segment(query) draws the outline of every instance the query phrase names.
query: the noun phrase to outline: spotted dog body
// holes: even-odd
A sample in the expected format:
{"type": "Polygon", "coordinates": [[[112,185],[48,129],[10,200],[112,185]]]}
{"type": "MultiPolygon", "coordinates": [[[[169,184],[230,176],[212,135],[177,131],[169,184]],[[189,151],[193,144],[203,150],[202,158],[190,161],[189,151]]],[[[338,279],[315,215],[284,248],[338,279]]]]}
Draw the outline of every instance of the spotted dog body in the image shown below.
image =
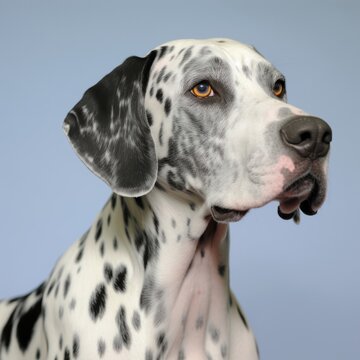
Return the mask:
{"type": "Polygon", "coordinates": [[[262,206],[275,199],[280,202],[279,215],[284,218],[299,217],[299,207],[308,215],[314,214],[320,207],[325,198],[327,157],[332,132],[326,123],[286,103],[286,92],[275,95],[274,84],[285,86],[283,75],[253,48],[228,39],[174,41],[157,48],[143,58],[131,57],[86,92],[64,120],[64,129],[74,149],[86,166],[108,184],[114,192],[89,229],[60,259],[48,279],[31,294],[0,303],[0,359],[86,359],[242,359],[249,360],[258,359],[257,346],[247,321],[229,287],[228,253],[229,249],[228,222],[240,220],[250,209],[262,206]],[[212,88],[211,96],[195,96],[192,90],[201,83],[212,88]]]}

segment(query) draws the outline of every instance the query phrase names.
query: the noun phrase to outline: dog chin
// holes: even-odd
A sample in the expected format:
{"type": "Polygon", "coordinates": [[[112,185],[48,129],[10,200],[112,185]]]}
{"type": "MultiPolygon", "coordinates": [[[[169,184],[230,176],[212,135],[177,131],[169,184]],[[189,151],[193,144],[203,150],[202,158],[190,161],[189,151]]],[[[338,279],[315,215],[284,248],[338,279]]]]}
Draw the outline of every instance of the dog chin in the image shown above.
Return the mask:
{"type": "Polygon", "coordinates": [[[211,209],[211,214],[214,220],[217,222],[221,223],[236,222],[240,220],[245,216],[248,211],[249,210],[240,210],[224,208],[219,206],[212,206],[211,209]]]}

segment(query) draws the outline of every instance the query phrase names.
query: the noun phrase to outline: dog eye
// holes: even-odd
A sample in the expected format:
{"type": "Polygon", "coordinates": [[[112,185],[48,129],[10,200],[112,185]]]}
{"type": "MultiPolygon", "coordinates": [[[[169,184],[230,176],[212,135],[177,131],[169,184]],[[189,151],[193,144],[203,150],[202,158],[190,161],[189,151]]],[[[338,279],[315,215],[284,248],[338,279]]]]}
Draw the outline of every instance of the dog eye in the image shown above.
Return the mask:
{"type": "Polygon", "coordinates": [[[199,83],[191,89],[191,93],[195,96],[199,98],[205,98],[210,97],[215,95],[215,94],[211,86],[208,81],[202,81],[199,83]]]}
{"type": "Polygon", "coordinates": [[[282,79],[278,79],[274,84],[272,89],[273,93],[276,97],[282,98],[284,96],[285,92],[285,81],[282,79]]]}

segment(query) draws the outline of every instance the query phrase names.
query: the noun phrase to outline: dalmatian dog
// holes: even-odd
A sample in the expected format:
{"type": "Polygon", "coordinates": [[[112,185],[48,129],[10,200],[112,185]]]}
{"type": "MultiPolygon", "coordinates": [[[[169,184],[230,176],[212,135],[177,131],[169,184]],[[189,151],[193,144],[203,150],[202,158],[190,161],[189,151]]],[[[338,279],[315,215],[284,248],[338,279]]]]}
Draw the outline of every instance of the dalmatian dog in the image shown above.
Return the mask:
{"type": "Polygon", "coordinates": [[[250,209],[261,207],[274,200],[279,203],[278,212],[281,218],[299,220],[300,210],[307,215],[315,215],[325,199],[328,156],[332,133],[326,122],[287,103],[285,77],[254,48],[228,39],[172,41],[157,48],[144,57],[130,57],[88,90],[68,114],[64,122],[64,130],[74,150],[87,167],[109,185],[113,193],[88,230],[59,260],[48,279],[34,291],[22,297],[0,303],[0,360],[38,359],[57,360],[127,359],[136,360],[176,359],[220,359],[253,360],[259,357],[256,343],[248,322],[229,287],[229,223],[240,220],[250,209]]]}

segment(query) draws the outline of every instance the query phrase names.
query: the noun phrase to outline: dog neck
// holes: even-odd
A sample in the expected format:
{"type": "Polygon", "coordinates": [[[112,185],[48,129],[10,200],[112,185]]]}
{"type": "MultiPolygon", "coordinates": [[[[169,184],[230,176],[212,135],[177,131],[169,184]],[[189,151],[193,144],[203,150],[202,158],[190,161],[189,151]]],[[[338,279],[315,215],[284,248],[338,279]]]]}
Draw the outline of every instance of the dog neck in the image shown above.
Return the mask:
{"type": "MultiPolygon", "coordinates": [[[[209,211],[200,200],[194,201],[156,187],[148,194],[140,198],[130,198],[113,195],[108,206],[112,206],[117,219],[112,222],[120,238],[127,242],[126,247],[131,254],[133,268],[128,272],[134,274],[143,274],[143,282],[140,286],[139,301],[140,308],[156,325],[163,329],[170,329],[173,333],[169,335],[175,350],[184,339],[185,334],[192,334],[196,328],[198,333],[204,336],[211,323],[218,324],[227,320],[227,310],[231,301],[228,273],[228,225],[217,223],[209,216],[209,211]],[[180,326],[170,326],[176,322],[180,326]]],[[[128,279],[132,284],[138,281],[128,279]]]]}

